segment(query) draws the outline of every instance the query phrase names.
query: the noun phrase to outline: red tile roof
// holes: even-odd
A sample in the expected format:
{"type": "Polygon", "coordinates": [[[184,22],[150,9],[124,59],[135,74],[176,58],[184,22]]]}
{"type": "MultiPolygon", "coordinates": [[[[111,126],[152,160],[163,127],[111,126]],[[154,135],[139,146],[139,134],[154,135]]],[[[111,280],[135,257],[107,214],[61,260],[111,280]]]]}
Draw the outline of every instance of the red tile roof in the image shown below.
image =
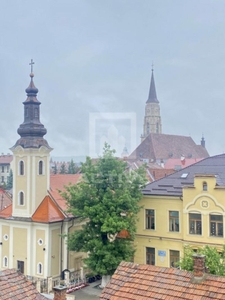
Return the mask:
{"type": "Polygon", "coordinates": [[[24,275],[18,273],[16,270],[12,269],[6,269],[8,270],[1,271],[0,274],[0,299],[3,300],[43,300],[48,299],[39,293],[38,292],[32,283],[25,278],[24,275]]]}
{"type": "Polygon", "coordinates": [[[181,169],[189,166],[193,164],[202,160],[204,158],[188,158],[180,159],[176,159],[170,158],[172,159],[169,159],[165,162],[164,167],[167,169],[174,169],[178,170],[178,166],[181,169]]]}
{"type": "Polygon", "coordinates": [[[64,215],[61,211],[57,205],[50,197],[51,196],[46,196],[39,206],[35,212],[32,217],[32,221],[46,223],[55,222],[64,220],[65,216],[64,215]]]}
{"type": "Polygon", "coordinates": [[[10,218],[8,217],[12,216],[12,204],[2,210],[0,212],[0,218],[10,218]]]}
{"type": "Polygon", "coordinates": [[[0,164],[10,164],[13,159],[13,156],[9,154],[5,155],[4,154],[0,155],[0,164]]]}
{"type": "Polygon", "coordinates": [[[64,191],[65,189],[64,187],[70,184],[75,184],[79,182],[82,176],[81,174],[57,174],[53,175],[50,175],[50,189],[49,193],[63,211],[64,211],[67,209],[66,200],[62,198],[62,197],[59,192],[60,191],[64,191]]]}
{"type": "Polygon", "coordinates": [[[125,262],[121,262],[110,281],[100,295],[100,300],[131,300],[164,299],[168,300],[181,299],[192,300],[215,299],[225,299],[225,277],[207,274],[206,279],[201,283],[192,283],[193,273],[187,271],[171,268],[160,267],[149,265],[142,265],[125,262]]]}
{"type": "Polygon", "coordinates": [[[0,188],[0,211],[10,205],[11,205],[12,201],[11,197],[10,196],[7,192],[0,188]]]}

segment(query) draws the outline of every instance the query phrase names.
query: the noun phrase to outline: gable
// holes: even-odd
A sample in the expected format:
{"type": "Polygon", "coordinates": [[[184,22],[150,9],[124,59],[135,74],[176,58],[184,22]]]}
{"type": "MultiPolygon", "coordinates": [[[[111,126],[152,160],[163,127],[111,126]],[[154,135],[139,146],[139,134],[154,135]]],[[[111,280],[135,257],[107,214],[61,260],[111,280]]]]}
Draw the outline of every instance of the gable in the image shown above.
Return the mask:
{"type": "Polygon", "coordinates": [[[64,215],[59,208],[49,196],[46,196],[39,206],[35,212],[32,217],[32,221],[36,222],[40,222],[47,223],[61,221],[65,219],[65,217],[64,215]]]}

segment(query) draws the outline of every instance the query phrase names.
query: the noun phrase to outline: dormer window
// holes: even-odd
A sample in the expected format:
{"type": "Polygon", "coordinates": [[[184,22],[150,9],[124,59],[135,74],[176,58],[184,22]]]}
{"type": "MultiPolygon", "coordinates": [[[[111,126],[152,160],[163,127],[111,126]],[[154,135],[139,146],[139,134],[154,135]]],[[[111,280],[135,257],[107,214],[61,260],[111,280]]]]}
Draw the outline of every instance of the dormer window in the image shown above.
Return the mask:
{"type": "Polygon", "coordinates": [[[24,175],[24,163],[25,162],[21,161],[19,163],[19,175],[24,175]]]}
{"type": "Polygon", "coordinates": [[[208,190],[207,183],[205,182],[203,182],[203,191],[207,191],[208,190]]]}

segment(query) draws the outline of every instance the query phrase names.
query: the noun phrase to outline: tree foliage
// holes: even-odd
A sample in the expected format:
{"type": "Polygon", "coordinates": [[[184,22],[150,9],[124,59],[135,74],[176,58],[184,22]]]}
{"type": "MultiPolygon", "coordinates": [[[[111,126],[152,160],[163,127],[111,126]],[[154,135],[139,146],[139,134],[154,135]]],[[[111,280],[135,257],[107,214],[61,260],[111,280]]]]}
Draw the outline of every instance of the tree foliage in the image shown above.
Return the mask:
{"type": "MultiPolygon", "coordinates": [[[[208,270],[209,273],[216,275],[225,276],[225,244],[223,247],[222,251],[218,253],[218,249],[216,247],[212,247],[212,246],[207,245],[203,247],[198,249],[197,248],[197,252],[206,256],[206,266],[208,270]]],[[[193,260],[192,255],[195,253],[193,249],[189,246],[185,246],[184,249],[184,253],[183,257],[178,264],[181,268],[182,269],[190,271],[193,271],[193,260]]]]}
{"type": "Polygon", "coordinates": [[[129,261],[133,257],[134,251],[132,242],[136,229],[137,213],[140,209],[138,202],[142,197],[141,188],[146,181],[144,169],[140,169],[134,172],[128,172],[126,163],[114,157],[114,151],[110,149],[109,145],[105,144],[103,151],[103,156],[95,163],[88,157],[81,167],[81,171],[83,175],[83,179],[80,183],[66,187],[66,192],[62,194],[66,199],[70,210],[75,216],[79,216],[81,221],[86,219],[86,222],[81,229],[68,236],[68,246],[70,250],[88,252],[88,257],[85,261],[86,265],[94,272],[101,275],[109,275],[113,274],[118,265],[122,260],[129,261]],[[122,239],[116,238],[116,234],[122,230],[128,230],[130,238],[122,239]],[[110,241],[110,236],[115,238],[110,241]],[[126,216],[122,216],[125,212],[126,216]]]}
{"type": "Polygon", "coordinates": [[[75,164],[72,158],[71,160],[68,167],[68,174],[76,174],[77,173],[79,169],[76,163],[75,164]]]}
{"type": "Polygon", "coordinates": [[[13,185],[13,173],[11,169],[10,168],[9,176],[7,182],[6,189],[8,190],[12,189],[13,185]]]}
{"type": "Polygon", "coordinates": [[[60,167],[60,172],[58,173],[62,174],[66,174],[67,173],[66,166],[65,162],[63,162],[60,167]]]}
{"type": "Polygon", "coordinates": [[[54,163],[53,170],[53,174],[57,174],[58,172],[57,165],[58,164],[54,163]]]}

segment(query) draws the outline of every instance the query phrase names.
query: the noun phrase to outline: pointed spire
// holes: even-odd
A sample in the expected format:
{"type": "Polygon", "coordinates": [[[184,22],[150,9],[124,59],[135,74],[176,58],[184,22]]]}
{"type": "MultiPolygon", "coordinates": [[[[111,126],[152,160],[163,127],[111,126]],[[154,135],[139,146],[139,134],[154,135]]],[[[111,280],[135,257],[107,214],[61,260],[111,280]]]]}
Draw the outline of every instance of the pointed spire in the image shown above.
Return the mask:
{"type": "Polygon", "coordinates": [[[30,76],[31,80],[29,85],[27,89],[25,90],[27,94],[27,99],[23,102],[24,106],[24,121],[19,127],[17,131],[21,137],[16,143],[14,147],[19,145],[25,148],[39,148],[43,146],[50,148],[47,142],[43,137],[47,132],[44,126],[40,121],[40,103],[36,97],[39,90],[35,86],[33,80],[34,75],[33,72],[33,66],[34,62],[31,59],[31,71],[30,76]]]}
{"type": "Polygon", "coordinates": [[[152,66],[152,71],[151,80],[149,94],[148,98],[146,102],[147,103],[152,102],[159,103],[159,102],[157,98],[155,85],[154,78],[154,74],[153,63],[152,66]]]}

